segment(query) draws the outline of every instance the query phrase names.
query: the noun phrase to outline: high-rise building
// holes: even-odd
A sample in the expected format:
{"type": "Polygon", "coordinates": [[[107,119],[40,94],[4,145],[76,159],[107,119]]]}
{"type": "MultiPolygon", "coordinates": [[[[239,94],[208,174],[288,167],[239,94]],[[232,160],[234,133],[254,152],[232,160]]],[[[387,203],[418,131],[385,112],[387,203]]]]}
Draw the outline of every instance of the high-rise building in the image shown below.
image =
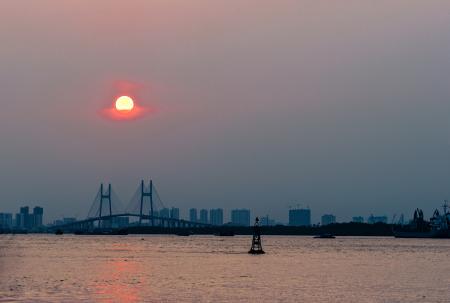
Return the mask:
{"type": "Polygon", "coordinates": [[[208,222],[208,211],[205,209],[201,209],[200,211],[200,215],[199,222],[202,223],[207,224],[208,222]]]}
{"type": "Polygon", "coordinates": [[[361,216],[355,216],[353,217],[352,218],[352,222],[357,223],[364,223],[364,218],[361,216]]]}
{"type": "Polygon", "coordinates": [[[57,219],[58,220],[54,220],[53,223],[54,226],[63,225],[64,224],[63,220],[57,219]]]}
{"type": "Polygon", "coordinates": [[[198,218],[197,217],[197,209],[195,208],[191,208],[189,211],[189,220],[192,222],[197,222],[198,218]]]}
{"type": "Polygon", "coordinates": [[[22,229],[24,224],[23,222],[22,215],[19,213],[17,213],[15,214],[14,227],[20,229],[21,227],[22,229]]]}
{"type": "Polygon", "coordinates": [[[334,215],[330,214],[324,214],[323,216],[322,214],[321,220],[321,224],[323,225],[327,225],[331,224],[336,223],[336,217],[334,215]]]}
{"type": "Polygon", "coordinates": [[[231,221],[232,225],[239,226],[249,226],[250,224],[250,210],[248,209],[233,209],[231,212],[231,221]]]}
{"type": "Polygon", "coordinates": [[[367,223],[371,224],[380,223],[384,223],[386,224],[388,220],[387,216],[376,216],[370,215],[370,216],[367,221],[367,223]]]}
{"type": "Polygon", "coordinates": [[[42,227],[43,223],[43,208],[38,206],[35,206],[33,210],[33,228],[37,228],[42,227]]]}
{"type": "Polygon", "coordinates": [[[168,208],[164,208],[159,211],[159,216],[163,218],[170,218],[170,210],[168,208]]]}
{"type": "Polygon", "coordinates": [[[27,206],[23,206],[25,207],[20,207],[20,213],[23,214],[29,214],[29,207],[27,206]]]}
{"type": "Polygon", "coordinates": [[[20,229],[27,229],[31,228],[31,224],[32,225],[30,221],[29,207],[27,206],[20,208],[20,212],[17,214],[16,215],[16,227],[20,229]]]}
{"type": "Polygon", "coordinates": [[[13,227],[13,217],[11,213],[0,213],[0,229],[9,229],[13,227]]]}
{"type": "Polygon", "coordinates": [[[211,209],[210,212],[210,224],[215,225],[223,225],[223,209],[219,208],[217,209],[211,209]]]}
{"type": "Polygon", "coordinates": [[[311,224],[311,213],[310,209],[293,209],[289,210],[289,225],[292,226],[310,226],[311,224]]]}
{"type": "Polygon", "coordinates": [[[170,218],[175,219],[179,219],[180,217],[180,215],[179,208],[172,207],[170,211],[170,218]]]}

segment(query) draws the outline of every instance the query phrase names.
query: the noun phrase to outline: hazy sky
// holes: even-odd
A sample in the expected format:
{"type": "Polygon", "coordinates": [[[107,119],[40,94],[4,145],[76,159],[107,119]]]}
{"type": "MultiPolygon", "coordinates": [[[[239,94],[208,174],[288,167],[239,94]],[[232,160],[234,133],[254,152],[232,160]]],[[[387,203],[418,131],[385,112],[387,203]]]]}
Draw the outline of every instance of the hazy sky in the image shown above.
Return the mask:
{"type": "Polygon", "coordinates": [[[27,1],[7,0],[0,3],[0,211],[16,212],[21,205],[43,205],[47,221],[63,215],[85,217],[101,181],[111,183],[125,205],[142,178],[153,179],[165,205],[180,207],[185,216],[189,207],[207,208],[222,207],[226,210],[237,207],[251,208],[254,215],[271,214],[278,220],[287,220],[288,207],[298,204],[311,207],[315,223],[323,213],[335,213],[340,221],[355,215],[410,213],[417,207],[424,208],[426,217],[450,195],[450,3],[446,1],[321,1],[239,0],[169,1],[27,1]],[[153,108],[152,112],[136,120],[119,122],[100,115],[125,88],[141,106],[153,108]]]}

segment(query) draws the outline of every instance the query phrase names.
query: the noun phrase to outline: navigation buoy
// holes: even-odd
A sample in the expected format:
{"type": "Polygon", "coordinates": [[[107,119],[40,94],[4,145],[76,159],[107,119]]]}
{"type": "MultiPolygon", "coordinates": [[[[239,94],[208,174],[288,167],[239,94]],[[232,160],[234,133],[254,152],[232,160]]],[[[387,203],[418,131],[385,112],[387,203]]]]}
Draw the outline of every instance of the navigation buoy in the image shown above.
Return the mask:
{"type": "Polygon", "coordinates": [[[262,248],[261,239],[261,233],[259,223],[259,219],[260,218],[256,217],[255,222],[253,229],[253,235],[252,244],[251,248],[248,253],[251,254],[263,254],[265,253],[262,248]]]}

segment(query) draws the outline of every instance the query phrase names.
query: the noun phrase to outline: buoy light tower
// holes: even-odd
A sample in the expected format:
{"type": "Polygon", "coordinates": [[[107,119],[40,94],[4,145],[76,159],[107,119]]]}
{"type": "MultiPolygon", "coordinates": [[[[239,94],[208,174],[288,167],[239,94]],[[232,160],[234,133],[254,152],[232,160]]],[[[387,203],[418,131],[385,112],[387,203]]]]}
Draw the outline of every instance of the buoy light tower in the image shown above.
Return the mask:
{"type": "Polygon", "coordinates": [[[256,217],[255,222],[253,229],[253,235],[252,244],[251,248],[248,253],[251,254],[263,254],[265,253],[262,248],[261,239],[261,233],[259,223],[259,219],[260,218],[256,217]]]}

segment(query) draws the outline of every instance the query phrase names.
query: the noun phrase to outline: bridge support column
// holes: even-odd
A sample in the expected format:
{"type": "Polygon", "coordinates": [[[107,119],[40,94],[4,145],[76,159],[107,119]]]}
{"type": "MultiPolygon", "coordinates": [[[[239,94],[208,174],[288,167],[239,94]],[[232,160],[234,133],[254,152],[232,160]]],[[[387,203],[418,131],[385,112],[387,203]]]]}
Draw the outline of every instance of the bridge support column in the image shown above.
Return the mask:
{"type": "Polygon", "coordinates": [[[140,206],[140,210],[139,225],[141,225],[143,213],[144,196],[145,197],[149,197],[150,201],[150,216],[151,226],[154,226],[154,218],[153,199],[153,184],[151,179],[150,181],[149,192],[145,192],[144,185],[144,180],[142,180],[141,183],[141,191],[140,206]]]}
{"type": "MultiPolygon", "coordinates": [[[[100,219],[102,217],[103,201],[104,200],[106,200],[109,204],[109,214],[111,217],[112,213],[111,194],[111,184],[108,184],[108,192],[104,193],[104,188],[103,183],[101,183],[100,190],[100,202],[99,215],[100,219]]],[[[99,219],[99,226],[100,228],[104,224],[101,219],[100,221],[99,219]]]]}

